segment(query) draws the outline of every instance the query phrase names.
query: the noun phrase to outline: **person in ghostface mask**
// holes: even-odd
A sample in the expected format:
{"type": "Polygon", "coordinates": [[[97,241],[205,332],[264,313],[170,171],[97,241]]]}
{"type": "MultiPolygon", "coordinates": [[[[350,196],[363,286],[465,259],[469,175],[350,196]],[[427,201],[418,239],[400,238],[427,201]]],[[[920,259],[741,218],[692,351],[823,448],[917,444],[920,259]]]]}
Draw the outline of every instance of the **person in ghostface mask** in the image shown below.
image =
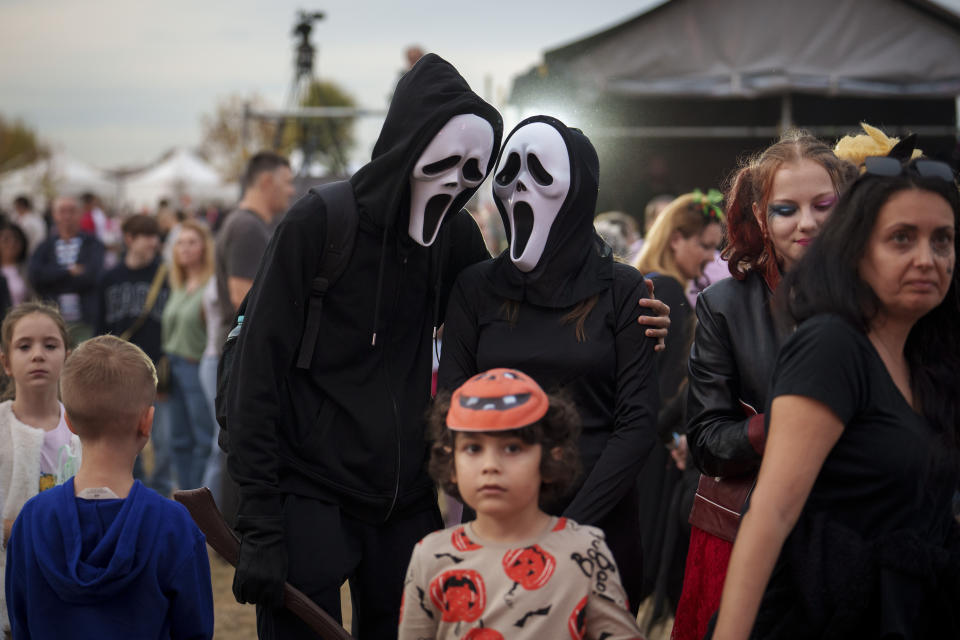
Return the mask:
{"type": "Polygon", "coordinates": [[[399,82],[371,160],[349,180],[359,218],[355,241],[345,270],[324,296],[317,343],[307,369],[295,367],[305,324],[304,305],[322,253],[330,207],[312,191],[295,203],[275,232],[249,294],[227,394],[228,471],[241,491],[237,528],[242,538],[233,591],[240,602],[256,602],[260,638],[314,638],[310,629],[280,606],[284,579],[300,589],[338,620],[340,616],[339,588],[348,578],[354,608],[353,635],[362,639],[396,638],[405,565],[417,540],[442,525],[434,486],[424,468],[428,453],[423,418],[430,395],[432,334],[441,321],[453,280],[464,267],[489,257],[476,224],[462,208],[492,168],[503,130],[499,113],[475,94],[453,66],[434,54],[424,56],[399,82]]]}
{"type": "Polygon", "coordinates": [[[656,426],[659,398],[653,339],[646,337],[637,319],[637,300],[648,296],[642,275],[632,267],[614,261],[610,250],[594,231],[593,220],[600,175],[597,154],[584,133],[542,114],[522,121],[507,138],[494,173],[493,195],[510,238],[509,248],[495,259],[466,268],[457,279],[446,314],[444,348],[440,358],[439,387],[453,390],[475,373],[494,367],[516,367],[528,373],[545,389],[566,394],[576,404],[584,425],[579,446],[585,477],[573,494],[551,507],[550,512],[603,528],[632,606],[637,606],[642,577],[639,522],[635,479],[649,452],[657,444],[656,426]]]}

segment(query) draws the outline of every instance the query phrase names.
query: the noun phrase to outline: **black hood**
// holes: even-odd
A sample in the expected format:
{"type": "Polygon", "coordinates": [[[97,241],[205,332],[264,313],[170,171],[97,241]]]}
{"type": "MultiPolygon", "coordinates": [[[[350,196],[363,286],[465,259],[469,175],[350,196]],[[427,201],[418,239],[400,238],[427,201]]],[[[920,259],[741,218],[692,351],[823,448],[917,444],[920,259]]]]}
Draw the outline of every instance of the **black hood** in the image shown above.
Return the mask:
{"type": "MultiPolygon", "coordinates": [[[[605,290],[611,285],[613,277],[613,262],[611,250],[596,233],[593,226],[599,181],[599,163],[597,153],[588,138],[579,129],[569,128],[554,117],[539,115],[522,120],[511,132],[504,144],[522,127],[535,122],[546,123],[558,131],[566,144],[571,167],[570,188],[549,232],[543,254],[535,268],[526,274],[511,262],[509,248],[495,259],[494,268],[490,270],[491,283],[497,293],[505,298],[553,308],[565,308],[605,290]]],[[[510,226],[504,202],[494,193],[494,199],[510,241],[510,226]]]]}
{"type": "MultiPolygon", "coordinates": [[[[390,229],[401,216],[404,226],[409,206],[409,180],[415,164],[425,148],[439,131],[452,117],[463,114],[474,114],[489,122],[494,132],[494,147],[485,174],[493,168],[502,135],[502,120],[497,110],[474,93],[458,71],[449,63],[435,54],[426,54],[399,80],[378,140],[374,147],[371,161],[359,170],[350,180],[355,193],[362,224],[371,223],[381,229],[390,229]]],[[[449,212],[456,212],[464,206],[476,190],[469,190],[450,204],[449,212]]]]}

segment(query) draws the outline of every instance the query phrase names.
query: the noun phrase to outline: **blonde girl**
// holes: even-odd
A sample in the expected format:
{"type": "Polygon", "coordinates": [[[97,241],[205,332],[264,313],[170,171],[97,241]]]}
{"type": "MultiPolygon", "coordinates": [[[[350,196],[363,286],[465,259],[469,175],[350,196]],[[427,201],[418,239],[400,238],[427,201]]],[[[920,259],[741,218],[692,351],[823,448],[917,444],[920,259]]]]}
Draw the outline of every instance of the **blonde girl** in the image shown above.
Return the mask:
{"type": "Polygon", "coordinates": [[[207,345],[207,333],[202,311],[202,300],[205,287],[213,274],[214,266],[213,255],[214,247],[210,231],[195,220],[183,221],[173,249],[173,260],[170,275],[171,292],[164,309],[162,320],[163,349],[170,362],[171,381],[166,410],[162,412],[168,422],[167,431],[170,435],[178,487],[182,489],[200,487],[213,436],[214,424],[199,379],[199,364],[207,345]]]}

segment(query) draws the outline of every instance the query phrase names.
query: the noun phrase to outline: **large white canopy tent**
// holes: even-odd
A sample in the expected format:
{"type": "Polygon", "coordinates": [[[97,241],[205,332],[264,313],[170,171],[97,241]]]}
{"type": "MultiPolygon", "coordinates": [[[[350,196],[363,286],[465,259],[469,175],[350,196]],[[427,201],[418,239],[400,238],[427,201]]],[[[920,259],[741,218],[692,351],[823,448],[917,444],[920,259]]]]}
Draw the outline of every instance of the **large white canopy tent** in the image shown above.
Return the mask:
{"type": "Polygon", "coordinates": [[[143,209],[154,210],[161,198],[169,199],[172,206],[195,205],[211,202],[222,204],[229,204],[236,201],[239,195],[239,187],[235,184],[226,184],[212,166],[196,153],[188,149],[178,148],[169,153],[165,158],[155,165],[135,174],[127,176],[122,182],[120,200],[123,206],[138,210],[143,209]]]}
{"type": "Polygon", "coordinates": [[[15,198],[21,195],[26,195],[32,199],[37,210],[45,207],[49,198],[58,195],[68,195],[77,196],[84,192],[90,191],[107,202],[113,201],[117,194],[117,183],[103,172],[61,151],[56,151],[47,157],[27,166],[0,175],[0,207],[9,210],[15,198]]]}

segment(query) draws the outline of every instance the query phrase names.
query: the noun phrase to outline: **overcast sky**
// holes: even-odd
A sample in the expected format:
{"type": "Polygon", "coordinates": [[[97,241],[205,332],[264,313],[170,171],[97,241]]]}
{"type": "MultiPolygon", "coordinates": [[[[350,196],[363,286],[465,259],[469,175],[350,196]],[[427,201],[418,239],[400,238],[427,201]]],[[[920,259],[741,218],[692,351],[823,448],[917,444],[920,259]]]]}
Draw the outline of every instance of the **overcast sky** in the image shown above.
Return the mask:
{"type": "MultiPolygon", "coordinates": [[[[233,93],[258,93],[276,106],[282,106],[292,77],[292,28],[298,8],[326,11],[326,19],[315,26],[312,42],[318,46],[317,72],[353,93],[362,106],[382,108],[404,63],[403,50],[415,42],[453,62],[477,92],[483,94],[487,75],[491,78],[494,103],[507,95],[512,77],[540,61],[543,51],[589,35],[633,16],[663,0],[580,0],[576,1],[488,0],[481,2],[422,0],[318,0],[308,5],[306,0],[157,0],[0,0],[0,115],[20,117],[39,131],[45,141],[101,168],[148,162],[175,145],[195,146],[200,140],[200,114],[212,112],[218,99],[233,93]]],[[[380,123],[366,122],[357,155],[367,157],[380,123]]],[[[944,4],[960,9],[960,0],[942,0],[944,4]]]]}
{"type": "MultiPolygon", "coordinates": [[[[592,0],[557,9],[563,3],[495,0],[480,2],[421,0],[318,0],[309,4],[304,0],[161,1],[123,0],[0,0],[0,114],[19,117],[37,129],[46,141],[101,167],[150,161],[173,145],[196,145],[200,139],[200,114],[212,112],[219,97],[235,93],[257,92],[277,107],[284,102],[293,73],[291,32],[297,9],[324,10],[327,18],[315,25],[312,39],[318,50],[316,70],[321,77],[336,81],[355,96],[362,106],[382,108],[404,63],[403,50],[414,42],[449,59],[481,95],[490,75],[495,99],[508,93],[512,77],[539,62],[542,52],[624,20],[659,0],[592,0]]],[[[368,121],[358,153],[367,156],[380,123],[368,121]]]]}

